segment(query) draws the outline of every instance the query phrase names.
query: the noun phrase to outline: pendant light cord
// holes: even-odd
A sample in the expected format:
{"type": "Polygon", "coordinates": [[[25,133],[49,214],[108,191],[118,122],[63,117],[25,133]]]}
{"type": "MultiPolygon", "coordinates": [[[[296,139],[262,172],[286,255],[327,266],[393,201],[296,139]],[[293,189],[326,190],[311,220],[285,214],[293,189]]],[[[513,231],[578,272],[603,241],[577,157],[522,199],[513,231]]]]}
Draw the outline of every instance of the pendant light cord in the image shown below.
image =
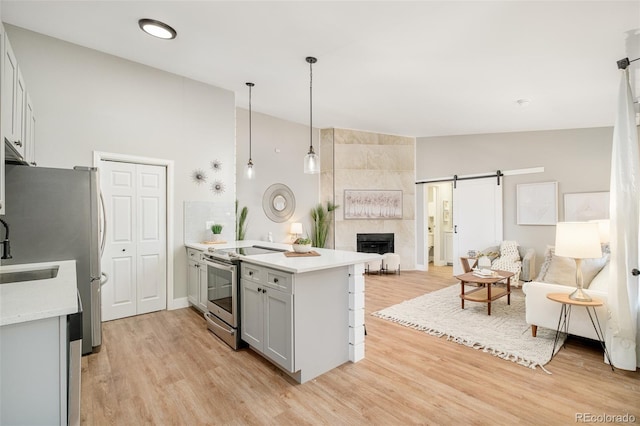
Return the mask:
{"type": "Polygon", "coordinates": [[[252,88],[255,84],[251,82],[246,82],[248,83],[244,83],[249,87],[249,165],[252,165],[252,88]]]}
{"type": "Polygon", "coordinates": [[[309,61],[310,69],[310,152],[313,152],[313,148],[312,137],[313,133],[312,126],[312,104],[313,106],[312,98],[313,94],[312,87],[312,81],[313,77],[312,68],[313,61],[309,61]]]}
{"type": "Polygon", "coordinates": [[[253,160],[252,159],[252,110],[251,95],[253,83],[249,86],[249,138],[249,161],[253,160]]]}

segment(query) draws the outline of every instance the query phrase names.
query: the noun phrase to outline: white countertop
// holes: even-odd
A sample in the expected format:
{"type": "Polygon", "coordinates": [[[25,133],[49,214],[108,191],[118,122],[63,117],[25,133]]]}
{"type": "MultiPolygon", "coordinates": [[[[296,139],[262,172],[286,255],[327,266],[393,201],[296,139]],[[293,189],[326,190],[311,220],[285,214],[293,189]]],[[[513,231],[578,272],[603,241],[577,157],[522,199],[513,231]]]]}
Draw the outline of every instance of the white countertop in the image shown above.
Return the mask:
{"type": "Polygon", "coordinates": [[[0,284],[0,326],[19,323],[75,313],[78,311],[77,295],[76,260],[63,261],[1,266],[1,272],[14,272],[46,268],[58,265],[59,269],[56,278],[0,284]]]}
{"type": "MultiPolygon", "coordinates": [[[[379,259],[383,256],[373,253],[367,253],[315,248],[312,249],[320,254],[320,256],[306,257],[287,257],[281,252],[266,254],[244,256],[240,256],[241,260],[251,263],[274,268],[280,270],[295,273],[302,273],[368,262],[374,260],[379,259]]],[[[271,243],[263,241],[253,240],[247,240],[223,244],[212,244],[190,243],[185,244],[187,247],[203,251],[207,251],[209,247],[224,248],[239,246],[251,246],[256,245],[284,249],[292,251],[291,245],[279,243],[271,243]]]]}

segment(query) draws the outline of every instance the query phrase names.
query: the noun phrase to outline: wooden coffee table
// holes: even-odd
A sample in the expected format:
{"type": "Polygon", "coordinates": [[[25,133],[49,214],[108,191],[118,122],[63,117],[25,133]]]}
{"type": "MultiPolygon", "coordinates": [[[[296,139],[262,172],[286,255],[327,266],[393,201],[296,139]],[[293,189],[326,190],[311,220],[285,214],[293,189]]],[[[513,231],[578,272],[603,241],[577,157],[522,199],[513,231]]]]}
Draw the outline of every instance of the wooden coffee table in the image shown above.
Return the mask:
{"type": "Polygon", "coordinates": [[[510,305],[510,280],[514,273],[508,271],[498,270],[494,270],[496,276],[486,277],[480,277],[473,274],[473,272],[468,272],[454,277],[460,280],[461,288],[460,299],[461,297],[461,308],[464,309],[464,304],[465,300],[484,303],[488,304],[488,315],[491,315],[491,302],[492,302],[506,295],[507,297],[507,304],[510,305]],[[465,284],[474,283],[479,284],[479,287],[465,292],[465,284]],[[495,287],[495,284],[506,279],[506,288],[495,287]]]}

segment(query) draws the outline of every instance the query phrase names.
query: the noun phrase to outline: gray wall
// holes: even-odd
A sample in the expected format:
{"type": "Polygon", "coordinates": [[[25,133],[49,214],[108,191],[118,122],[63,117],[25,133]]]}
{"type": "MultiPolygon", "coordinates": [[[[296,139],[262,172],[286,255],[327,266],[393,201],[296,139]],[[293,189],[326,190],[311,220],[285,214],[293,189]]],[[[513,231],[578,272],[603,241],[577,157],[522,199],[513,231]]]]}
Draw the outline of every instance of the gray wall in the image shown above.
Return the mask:
{"type": "MultiPolygon", "coordinates": [[[[248,219],[247,239],[267,240],[268,232],[272,233],[275,242],[289,242],[291,237],[289,233],[290,223],[301,222],[305,231],[311,235],[311,224],[310,211],[319,201],[319,175],[309,175],[303,173],[303,160],[309,148],[309,126],[287,121],[252,111],[252,157],[256,174],[253,180],[246,179],[245,172],[249,154],[249,113],[247,109],[236,108],[236,131],[237,145],[236,149],[237,185],[237,196],[240,207],[247,206],[249,210],[248,219]],[[262,199],[266,189],[274,183],[280,183],[289,187],[295,196],[296,208],[291,218],[283,223],[272,222],[265,214],[262,205],[262,199]]],[[[320,146],[318,142],[318,130],[314,128],[314,149],[320,155],[320,146]]],[[[252,92],[253,99],[259,96],[259,87],[257,83],[252,92]]]]}
{"type": "Polygon", "coordinates": [[[174,256],[174,298],[186,297],[186,255],[183,243],[183,205],[185,201],[213,201],[232,205],[235,198],[235,156],[234,93],[228,91],[9,25],[5,25],[34,105],[37,119],[36,159],[39,166],[68,168],[78,165],[89,166],[93,164],[93,151],[100,151],[173,160],[175,164],[173,216],[174,242],[168,256],[174,256]],[[213,195],[207,184],[197,185],[191,178],[194,169],[203,169],[213,178],[210,162],[215,159],[221,160],[224,169],[215,176],[225,183],[225,193],[219,196],[213,195]]]}
{"type": "Polygon", "coordinates": [[[537,268],[539,268],[546,246],[555,244],[555,226],[525,226],[516,224],[516,184],[526,183],[558,181],[558,220],[563,221],[563,197],[565,193],[609,191],[611,151],[613,128],[580,129],[493,134],[417,138],[416,148],[416,180],[456,175],[461,175],[537,167],[544,167],[544,173],[510,176],[504,178],[504,239],[515,240],[522,246],[535,247],[537,254],[537,268]]]}

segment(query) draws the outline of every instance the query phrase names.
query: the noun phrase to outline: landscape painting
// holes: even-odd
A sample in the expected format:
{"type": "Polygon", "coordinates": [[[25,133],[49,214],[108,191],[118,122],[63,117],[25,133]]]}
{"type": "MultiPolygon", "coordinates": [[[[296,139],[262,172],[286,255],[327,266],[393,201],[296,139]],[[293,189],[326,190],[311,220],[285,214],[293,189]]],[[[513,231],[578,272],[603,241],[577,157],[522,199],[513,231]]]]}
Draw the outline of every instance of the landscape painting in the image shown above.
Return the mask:
{"type": "Polygon", "coordinates": [[[403,213],[403,202],[401,190],[345,190],[344,197],[344,219],[402,219],[403,213]]]}

